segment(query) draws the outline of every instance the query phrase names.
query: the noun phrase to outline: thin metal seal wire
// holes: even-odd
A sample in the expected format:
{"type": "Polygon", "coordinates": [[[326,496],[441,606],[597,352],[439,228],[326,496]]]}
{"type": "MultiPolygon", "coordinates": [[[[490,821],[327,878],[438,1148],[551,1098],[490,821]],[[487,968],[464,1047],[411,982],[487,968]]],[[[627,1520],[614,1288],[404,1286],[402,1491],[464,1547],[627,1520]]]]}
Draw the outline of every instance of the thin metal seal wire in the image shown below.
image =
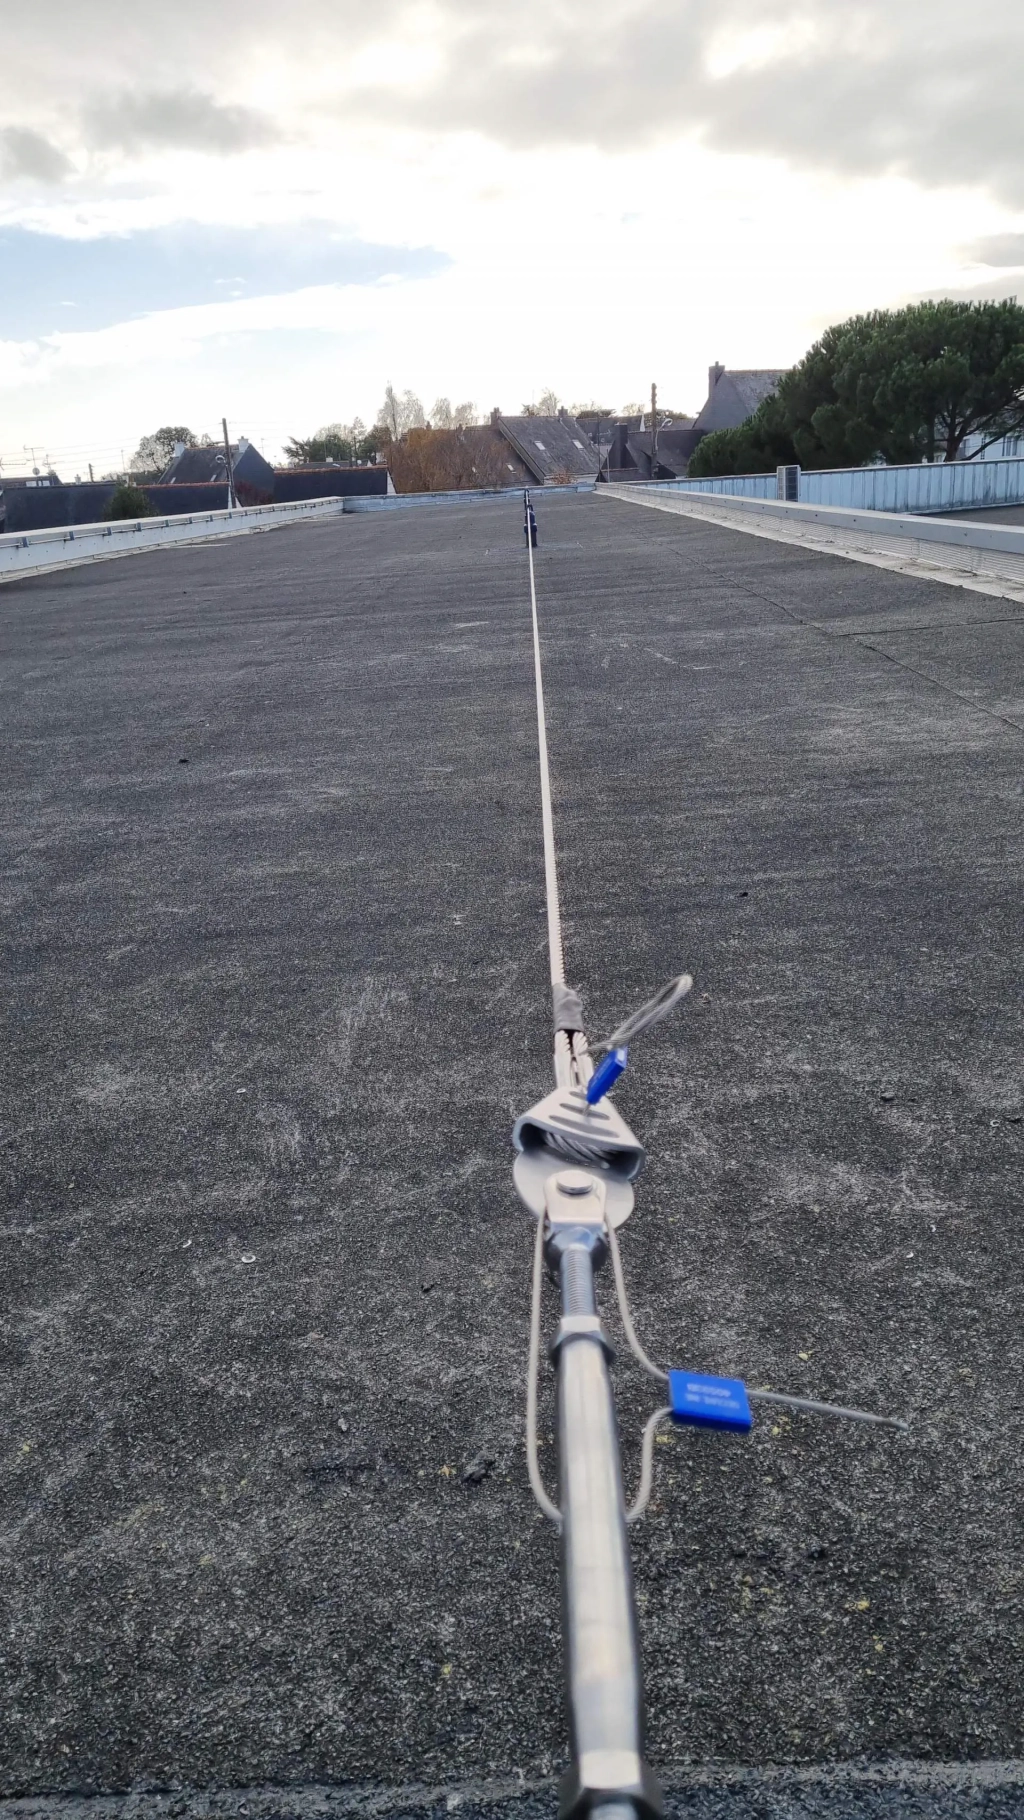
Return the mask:
{"type": "MultiPolygon", "coordinates": [[[[544,1220],[538,1219],[533,1262],[527,1400],[526,1440],[528,1472],[532,1492],[541,1511],[561,1531],[563,1517],[544,1487],[539,1465],[537,1431],[537,1417],[544,1244],[544,1220]]],[[[673,1413],[670,1406],[663,1406],[650,1417],[643,1431],[641,1454],[641,1476],[636,1498],[625,1514],[630,1526],[642,1517],[649,1504],[653,1480],[653,1446],[658,1425],[673,1413]]],[[[661,1381],[667,1381],[667,1374],[659,1370],[647,1357],[637,1338],[629,1312],[614,1229],[609,1222],[610,1247],[622,1320],[631,1348],[644,1368],[661,1381]]]]}
{"type": "MultiPolygon", "coordinates": [[[[769,1404],[802,1412],[855,1421],[865,1424],[890,1428],[905,1434],[910,1434],[910,1425],[906,1420],[788,1394],[763,1390],[747,1389],[749,1402],[769,1404]]],[[[606,1221],[606,1232],[622,1326],[630,1349],[639,1364],[656,1381],[667,1384],[669,1375],[650,1359],[639,1340],[632,1320],[616,1230],[610,1221],[606,1221]]],[[[644,1432],[644,1445],[648,1452],[643,1456],[642,1473],[647,1473],[650,1463],[648,1457],[653,1447],[654,1429],[665,1414],[672,1414],[669,1409],[657,1413],[644,1432]]],[[[632,1511],[639,1515],[646,1506],[647,1496],[640,1505],[645,1482],[642,1476],[640,1493],[632,1511]]],[[[634,1522],[635,1516],[630,1513],[628,1520],[634,1522]]]]}
{"type": "MultiPolygon", "coordinates": [[[[651,1377],[663,1384],[668,1382],[668,1375],[650,1359],[639,1340],[632,1321],[617,1235],[614,1224],[606,1219],[605,1229],[612,1266],[620,1317],[629,1347],[637,1361],[651,1377]]],[[[649,1503],[653,1479],[653,1447],[657,1428],[664,1419],[672,1414],[671,1406],[664,1406],[653,1413],[643,1431],[641,1455],[641,1477],[636,1499],[625,1515],[630,1526],[642,1517],[649,1503]]]]}
{"type": "Polygon", "coordinates": [[[536,1501],[543,1514],[551,1520],[560,1532],[562,1526],[561,1512],[547,1494],[541,1475],[538,1456],[537,1415],[540,1348],[541,1302],[544,1255],[544,1220],[542,1216],[537,1222],[537,1232],[533,1262],[527,1396],[526,1441],[529,1481],[536,1501]]]}
{"type": "MultiPolygon", "coordinates": [[[[862,1422],[871,1425],[890,1427],[904,1433],[910,1433],[910,1425],[904,1419],[870,1412],[788,1394],[758,1389],[746,1389],[749,1401],[777,1405],[809,1413],[862,1422]]],[[[622,1325],[631,1351],[644,1370],[661,1383],[668,1382],[668,1373],[654,1364],[645,1351],[636,1334],[630,1311],[617,1235],[612,1222],[606,1221],[606,1231],[622,1325]]]]}
{"type": "Polygon", "coordinates": [[[670,980],[656,994],[622,1022],[605,1041],[598,1045],[598,1053],[620,1046],[626,1046],[641,1034],[652,1028],[668,1016],[682,998],[691,991],[693,983],[692,976],[686,972],[670,980]]]}
{"type": "Polygon", "coordinates": [[[653,1447],[657,1429],[661,1422],[672,1413],[670,1406],[664,1406],[653,1413],[644,1428],[642,1442],[640,1483],[636,1499],[626,1514],[626,1523],[631,1525],[640,1519],[646,1511],[651,1495],[653,1479],[653,1447]]]}
{"type": "Polygon", "coordinates": [[[889,1427],[909,1435],[911,1425],[904,1419],[882,1415],[792,1395],[761,1390],[748,1389],[747,1394],[749,1401],[783,1406],[810,1413],[857,1421],[866,1424],[889,1427]]]}
{"type": "Polygon", "coordinates": [[[611,1259],[620,1316],[629,1347],[637,1361],[651,1377],[663,1384],[668,1382],[668,1374],[650,1359],[640,1342],[633,1324],[624,1277],[617,1234],[613,1222],[605,1220],[605,1231],[611,1259]]]}
{"type": "MultiPolygon", "coordinates": [[[[653,1449],[657,1430],[663,1420],[672,1416],[671,1406],[664,1406],[654,1412],[645,1425],[642,1440],[640,1483],[635,1501],[626,1514],[627,1525],[632,1525],[644,1515],[648,1507],[653,1486],[653,1449]]],[[[837,1406],[775,1393],[748,1391],[749,1400],[782,1404],[815,1413],[855,1419],[864,1422],[893,1427],[903,1432],[909,1432],[909,1424],[897,1418],[878,1416],[837,1406]]]]}

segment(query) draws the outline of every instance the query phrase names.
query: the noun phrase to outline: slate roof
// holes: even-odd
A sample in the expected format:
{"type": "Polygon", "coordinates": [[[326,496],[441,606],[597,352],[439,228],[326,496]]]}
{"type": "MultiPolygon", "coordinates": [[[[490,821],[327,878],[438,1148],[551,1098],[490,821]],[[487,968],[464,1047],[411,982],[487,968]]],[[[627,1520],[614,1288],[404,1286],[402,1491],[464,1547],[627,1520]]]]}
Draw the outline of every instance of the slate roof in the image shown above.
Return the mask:
{"type": "MultiPolygon", "coordinates": [[[[658,429],[658,478],[685,476],[689,459],[700,438],[700,432],[693,420],[684,424],[677,423],[658,429]]],[[[639,470],[646,477],[650,477],[653,436],[649,430],[629,432],[627,439],[627,446],[639,470]]]]}
{"type": "Polygon", "coordinates": [[[599,463],[598,452],[583,429],[568,412],[564,411],[557,416],[524,416],[506,417],[495,412],[492,421],[536,481],[541,484],[550,484],[553,475],[563,472],[581,479],[597,477],[599,463]]]}
{"type": "Polygon", "coordinates": [[[395,489],[389,483],[389,470],[384,464],[360,464],[327,463],[284,467],[274,469],[273,503],[282,503],[314,498],[383,495],[395,489]]]}
{"type": "MultiPolygon", "coordinates": [[[[223,448],[213,444],[209,447],[187,448],[171,462],[160,478],[161,484],[191,484],[226,480],[226,464],[223,448]]],[[[235,479],[238,484],[265,490],[269,497],[274,485],[274,470],[254,446],[243,439],[231,446],[232,465],[235,479]]]]}
{"type": "MultiPolygon", "coordinates": [[[[0,491],[0,532],[17,533],[67,526],[91,525],[101,521],[114,493],[116,482],[106,481],[0,491]]],[[[224,478],[217,483],[188,484],[171,487],[157,483],[144,485],[143,489],[154,511],[159,515],[224,510],[228,507],[228,487],[224,478]]]]}
{"type": "MultiPolygon", "coordinates": [[[[650,431],[631,429],[621,423],[603,454],[603,473],[610,479],[651,479],[652,436],[650,431]]],[[[689,458],[701,436],[693,421],[677,421],[658,429],[658,472],[656,478],[675,478],[685,475],[689,458]]]]}
{"type": "Polygon", "coordinates": [[[716,430],[738,427],[775,391],[786,369],[727,369],[717,365],[709,369],[709,396],[696,420],[696,426],[701,435],[716,430]]]}
{"type": "MultiPolygon", "coordinates": [[[[497,442],[508,476],[506,484],[510,486],[529,483],[537,478],[535,472],[525,464],[508,438],[502,438],[497,442]]],[[[486,456],[494,444],[495,430],[491,425],[467,426],[460,432],[462,441],[474,453],[478,450],[486,456]]]]}
{"type": "MultiPolygon", "coordinates": [[[[160,477],[161,484],[192,484],[225,479],[226,464],[223,449],[215,447],[188,447],[178,456],[173,459],[160,477]]],[[[234,446],[231,453],[233,462],[237,452],[234,446]]]]}
{"type": "Polygon", "coordinates": [[[642,421],[642,414],[610,411],[599,414],[592,412],[583,412],[577,415],[576,421],[582,428],[591,441],[597,446],[599,438],[602,444],[607,442],[619,427],[624,427],[630,430],[638,429],[642,421]]]}
{"type": "Polygon", "coordinates": [[[727,375],[740,398],[747,407],[747,415],[752,414],[764,399],[775,392],[782,377],[787,369],[748,369],[744,370],[727,370],[727,375]]]}

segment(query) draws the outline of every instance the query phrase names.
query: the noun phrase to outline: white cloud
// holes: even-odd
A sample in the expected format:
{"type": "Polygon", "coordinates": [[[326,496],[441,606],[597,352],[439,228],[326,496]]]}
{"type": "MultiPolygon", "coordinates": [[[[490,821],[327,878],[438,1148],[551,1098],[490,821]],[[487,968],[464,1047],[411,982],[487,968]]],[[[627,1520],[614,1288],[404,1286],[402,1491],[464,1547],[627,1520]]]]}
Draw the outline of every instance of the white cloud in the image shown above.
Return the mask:
{"type": "Polygon", "coordinates": [[[62,137],[64,124],[111,92],[151,91],[157,51],[163,91],[187,95],[202,69],[204,92],[220,110],[278,111],[280,129],[304,130],[316,108],[439,133],[471,128],[513,146],[594,143],[612,151],[697,135],[721,149],[753,151],[854,174],[895,170],[937,187],[968,180],[1024,202],[1024,113],[1019,104],[1019,72],[1024,51],[1024,14],[1014,0],[900,0],[763,0],[754,13],[746,0],[565,0],[531,15],[526,33],[521,14],[504,0],[394,0],[385,14],[361,0],[251,0],[245,9],[178,0],[169,32],[142,8],[128,21],[119,0],[51,0],[7,23],[4,48],[7,94],[17,97],[23,124],[62,137]]]}
{"type": "Polygon", "coordinates": [[[1024,231],[993,235],[981,241],[967,251],[967,257],[972,263],[997,268],[1024,268],[1024,231]]]}
{"type": "Polygon", "coordinates": [[[212,96],[191,87],[171,89],[123,91],[98,98],[86,107],[83,116],[88,143],[101,149],[114,148],[130,153],[155,147],[203,152],[222,157],[276,142],[283,134],[266,112],[242,105],[221,103],[212,96]]]}
{"type": "Polygon", "coordinates": [[[0,130],[0,177],[8,181],[26,179],[49,185],[59,183],[72,172],[74,167],[67,155],[40,133],[28,128],[11,126],[0,130]]]}
{"type": "Polygon", "coordinates": [[[654,379],[678,408],[700,404],[708,362],[775,366],[797,357],[828,320],[901,297],[992,282],[1023,234],[1024,116],[1017,100],[1024,14],[1008,0],[901,0],[681,0],[564,0],[531,16],[529,35],[505,0],[394,0],[385,13],[355,0],[248,0],[244,9],[177,0],[172,33],[115,0],[48,0],[5,26],[7,123],[0,141],[1,220],[68,235],[123,234],[177,222],[256,227],[316,218],[376,245],[438,248],[455,262],[445,274],[388,287],[326,287],[148,316],[137,322],[6,346],[0,356],[7,438],[75,443],[93,432],[137,442],[152,396],[159,420],[204,418],[203,399],[229,388],[251,423],[303,425],[374,410],[387,376],[422,391],[516,405],[544,380],[571,395],[638,396],[654,379]]]}

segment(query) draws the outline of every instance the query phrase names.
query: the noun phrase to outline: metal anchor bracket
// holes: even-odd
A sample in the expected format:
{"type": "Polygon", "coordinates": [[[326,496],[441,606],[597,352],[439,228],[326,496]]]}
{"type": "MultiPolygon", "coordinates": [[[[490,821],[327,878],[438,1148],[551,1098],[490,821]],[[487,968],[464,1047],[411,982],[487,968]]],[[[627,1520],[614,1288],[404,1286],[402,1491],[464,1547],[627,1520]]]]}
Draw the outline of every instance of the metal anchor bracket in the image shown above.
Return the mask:
{"type": "Polygon", "coordinates": [[[518,1119],[513,1130],[513,1143],[517,1153],[513,1167],[514,1184],[521,1199],[534,1216],[540,1220],[548,1209],[547,1190],[551,1178],[568,1169],[584,1170],[603,1184],[606,1218],[619,1227],[634,1209],[633,1183],[646,1159],[645,1149],[607,1097],[589,1106],[584,1089],[559,1087],[518,1119]]]}

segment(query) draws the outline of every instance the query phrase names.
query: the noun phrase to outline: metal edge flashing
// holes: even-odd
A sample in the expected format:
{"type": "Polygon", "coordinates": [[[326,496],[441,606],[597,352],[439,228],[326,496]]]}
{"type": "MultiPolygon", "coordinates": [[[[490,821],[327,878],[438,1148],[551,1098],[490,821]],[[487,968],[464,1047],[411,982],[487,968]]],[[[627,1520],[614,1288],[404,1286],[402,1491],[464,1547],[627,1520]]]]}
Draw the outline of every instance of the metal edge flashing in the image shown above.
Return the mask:
{"type": "Polygon", "coordinates": [[[0,536],[0,583],[161,548],[273,530],[289,525],[341,516],[341,500],[331,497],[318,500],[139,519],[47,528],[31,533],[13,533],[0,536]]]}
{"type": "Polygon", "coordinates": [[[897,537],[1024,556],[1024,527],[980,525],[975,520],[962,524],[930,514],[898,514],[864,508],[832,507],[806,503],[753,498],[722,493],[689,493],[671,482],[653,482],[638,488],[614,483],[603,490],[612,495],[633,498],[656,493],[684,502],[699,501],[703,509],[713,508],[755,516],[818,524],[854,531],[870,532],[876,536],[897,537]]]}
{"type": "MultiPolygon", "coordinates": [[[[433,493],[396,494],[385,496],[349,496],[342,501],[345,513],[385,511],[415,507],[453,505],[503,501],[511,497],[522,498],[523,488],[519,486],[499,489],[467,489],[433,493]]],[[[596,479],[582,479],[571,483],[542,486],[544,497],[594,492],[598,489],[596,479]]]]}
{"type": "MultiPolygon", "coordinates": [[[[161,548],[282,528],[287,525],[332,518],[355,513],[501,501],[521,494],[522,488],[471,489],[425,494],[366,496],[329,496],[319,499],[141,519],[44,528],[33,532],[0,534],[0,587],[6,582],[161,548]]],[[[576,494],[596,491],[596,479],[583,479],[569,484],[545,487],[547,494],[576,494]]]]}

